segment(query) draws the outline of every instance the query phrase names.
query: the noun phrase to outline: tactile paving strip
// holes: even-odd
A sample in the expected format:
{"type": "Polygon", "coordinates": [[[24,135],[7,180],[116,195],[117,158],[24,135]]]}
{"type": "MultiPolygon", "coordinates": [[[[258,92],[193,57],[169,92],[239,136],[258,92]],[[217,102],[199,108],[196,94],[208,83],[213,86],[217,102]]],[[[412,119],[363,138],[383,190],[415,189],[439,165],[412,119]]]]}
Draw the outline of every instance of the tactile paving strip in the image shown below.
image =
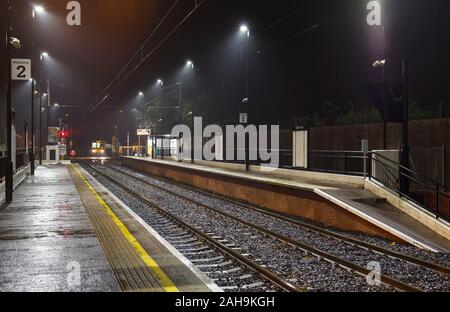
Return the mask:
{"type": "MultiPolygon", "coordinates": [[[[176,287],[169,284],[166,275],[164,281],[159,280],[155,273],[144,261],[136,249],[130,243],[130,238],[126,238],[121,230],[111,216],[111,211],[107,211],[103,204],[106,205],[95,191],[91,189],[79,172],[72,166],[68,166],[69,171],[75,186],[81,198],[98,237],[117,279],[120,286],[123,291],[143,291],[153,292],[176,291],[176,287]]],[[[158,275],[165,274],[161,270],[158,275]]]]}

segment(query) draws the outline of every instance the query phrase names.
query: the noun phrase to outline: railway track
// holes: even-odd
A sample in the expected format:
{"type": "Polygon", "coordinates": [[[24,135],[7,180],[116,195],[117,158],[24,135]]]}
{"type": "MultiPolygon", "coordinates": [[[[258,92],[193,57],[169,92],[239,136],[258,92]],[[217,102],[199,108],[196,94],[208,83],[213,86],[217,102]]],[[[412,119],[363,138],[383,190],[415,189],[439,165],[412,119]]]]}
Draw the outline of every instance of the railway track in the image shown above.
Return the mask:
{"type": "MultiPolygon", "coordinates": [[[[168,212],[155,203],[88,163],[84,162],[95,172],[118,186],[123,190],[147,205],[156,209],[163,217],[155,223],[159,225],[155,229],[170,242],[183,254],[189,258],[202,271],[209,276],[217,275],[211,279],[216,282],[223,278],[223,275],[238,274],[233,278],[245,282],[246,279],[254,278],[252,274],[241,273],[243,270],[232,263],[236,263],[244,267],[249,271],[257,274],[264,282],[258,281],[238,287],[228,282],[226,286],[219,286],[226,290],[238,290],[267,289],[275,291],[280,290],[290,292],[302,292],[304,289],[297,288],[289,282],[284,280],[245,255],[240,254],[233,245],[229,245],[214,233],[205,233],[198,229],[188,224],[176,216],[168,212]],[[218,252],[223,255],[211,257],[211,254],[218,252]],[[226,259],[222,256],[224,255],[232,261],[225,262],[220,260],[226,259]],[[202,255],[208,255],[204,258],[201,258],[202,255]],[[263,284],[268,283],[273,287],[263,284]]],[[[226,279],[230,279],[229,275],[226,279]]]]}
{"type": "MultiPolygon", "coordinates": [[[[353,238],[304,222],[261,208],[253,206],[213,193],[201,190],[179,183],[158,177],[151,177],[163,182],[172,184],[184,189],[207,196],[213,197],[219,200],[247,209],[274,219],[286,222],[321,236],[336,240],[350,245],[395,259],[403,261],[418,266],[426,268],[440,274],[450,276],[450,268],[438,264],[430,261],[397,252],[360,240],[353,238]]],[[[150,184],[154,187],[179,197],[203,207],[210,209],[200,202],[189,197],[167,189],[155,184],[149,182],[126,171],[120,169],[115,166],[104,164],[104,166],[138,180],[144,183],[150,184]]]]}
{"type": "MultiPolygon", "coordinates": [[[[324,251],[299,241],[279,234],[262,227],[229,214],[207,206],[193,199],[157,185],[154,185],[136,176],[121,170],[108,166],[109,169],[120,173],[128,177],[140,182],[188,201],[197,206],[207,210],[223,218],[223,217],[248,227],[254,229],[263,235],[277,240],[283,244],[295,247],[318,258],[333,264],[333,266],[338,266],[346,270],[351,271],[362,276],[366,276],[371,273],[369,270],[347,260],[324,251]]],[[[388,285],[399,291],[421,291],[420,289],[409,285],[403,282],[385,275],[381,275],[381,282],[386,285],[388,285]]],[[[101,172],[99,169],[95,168],[96,172],[101,172]]]]}

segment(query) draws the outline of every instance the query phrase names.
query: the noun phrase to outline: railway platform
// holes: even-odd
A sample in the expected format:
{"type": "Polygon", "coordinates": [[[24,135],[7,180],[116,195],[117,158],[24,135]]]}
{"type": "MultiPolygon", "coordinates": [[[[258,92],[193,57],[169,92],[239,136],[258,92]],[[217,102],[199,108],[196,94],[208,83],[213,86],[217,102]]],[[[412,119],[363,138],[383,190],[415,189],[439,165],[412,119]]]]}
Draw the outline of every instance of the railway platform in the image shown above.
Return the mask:
{"type": "Polygon", "coordinates": [[[406,242],[421,248],[439,252],[450,252],[450,226],[420,211],[386,191],[361,177],[282,169],[270,170],[255,166],[249,172],[245,172],[245,166],[215,162],[198,161],[194,163],[136,157],[122,157],[122,163],[127,167],[212,192],[275,211],[313,220],[327,225],[345,230],[356,231],[384,237],[395,241],[406,242]]]}
{"type": "Polygon", "coordinates": [[[221,291],[218,287],[199,271],[193,265],[130,210],[79,166],[75,164],[71,165],[39,166],[34,177],[27,176],[23,183],[16,188],[14,201],[0,210],[0,291],[39,292],[64,292],[68,291],[93,292],[145,291],[154,292],[196,292],[221,291]]]}

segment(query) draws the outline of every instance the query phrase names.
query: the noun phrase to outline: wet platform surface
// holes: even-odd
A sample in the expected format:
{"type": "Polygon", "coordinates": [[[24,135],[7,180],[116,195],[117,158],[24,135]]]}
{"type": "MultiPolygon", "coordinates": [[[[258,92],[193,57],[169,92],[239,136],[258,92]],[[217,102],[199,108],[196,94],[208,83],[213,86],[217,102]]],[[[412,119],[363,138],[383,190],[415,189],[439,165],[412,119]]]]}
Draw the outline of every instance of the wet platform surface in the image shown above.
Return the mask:
{"type": "Polygon", "coordinates": [[[0,292],[117,292],[121,291],[158,292],[178,291],[191,292],[221,291],[218,287],[141,220],[127,207],[116,198],[79,166],[70,164],[38,167],[34,177],[28,176],[14,193],[15,200],[0,212],[0,292]]]}
{"type": "Polygon", "coordinates": [[[220,291],[218,287],[192,265],[189,261],[176,251],[152,229],[119,200],[100,184],[79,165],[75,164],[68,167],[69,171],[95,229],[120,286],[123,291],[156,292],[199,292],[220,291]]]}
{"type": "Polygon", "coordinates": [[[37,167],[35,177],[29,177],[16,189],[14,202],[0,213],[0,291],[41,292],[60,292],[73,291],[100,292],[121,291],[118,285],[75,187],[65,166],[37,167]]]}

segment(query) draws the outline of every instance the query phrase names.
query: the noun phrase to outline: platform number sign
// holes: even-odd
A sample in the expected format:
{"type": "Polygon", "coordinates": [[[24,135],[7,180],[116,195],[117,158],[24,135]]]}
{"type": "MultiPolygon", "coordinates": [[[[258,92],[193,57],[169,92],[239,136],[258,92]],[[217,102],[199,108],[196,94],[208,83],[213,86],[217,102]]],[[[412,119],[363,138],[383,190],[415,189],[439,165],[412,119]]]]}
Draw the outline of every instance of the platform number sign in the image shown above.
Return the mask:
{"type": "Polygon", "coordinates": [[[12,80],[31,80],[31,60],[29,59],[12,59],[12,63],[11,72],[12,70],[11,76],[12,80]]]}

